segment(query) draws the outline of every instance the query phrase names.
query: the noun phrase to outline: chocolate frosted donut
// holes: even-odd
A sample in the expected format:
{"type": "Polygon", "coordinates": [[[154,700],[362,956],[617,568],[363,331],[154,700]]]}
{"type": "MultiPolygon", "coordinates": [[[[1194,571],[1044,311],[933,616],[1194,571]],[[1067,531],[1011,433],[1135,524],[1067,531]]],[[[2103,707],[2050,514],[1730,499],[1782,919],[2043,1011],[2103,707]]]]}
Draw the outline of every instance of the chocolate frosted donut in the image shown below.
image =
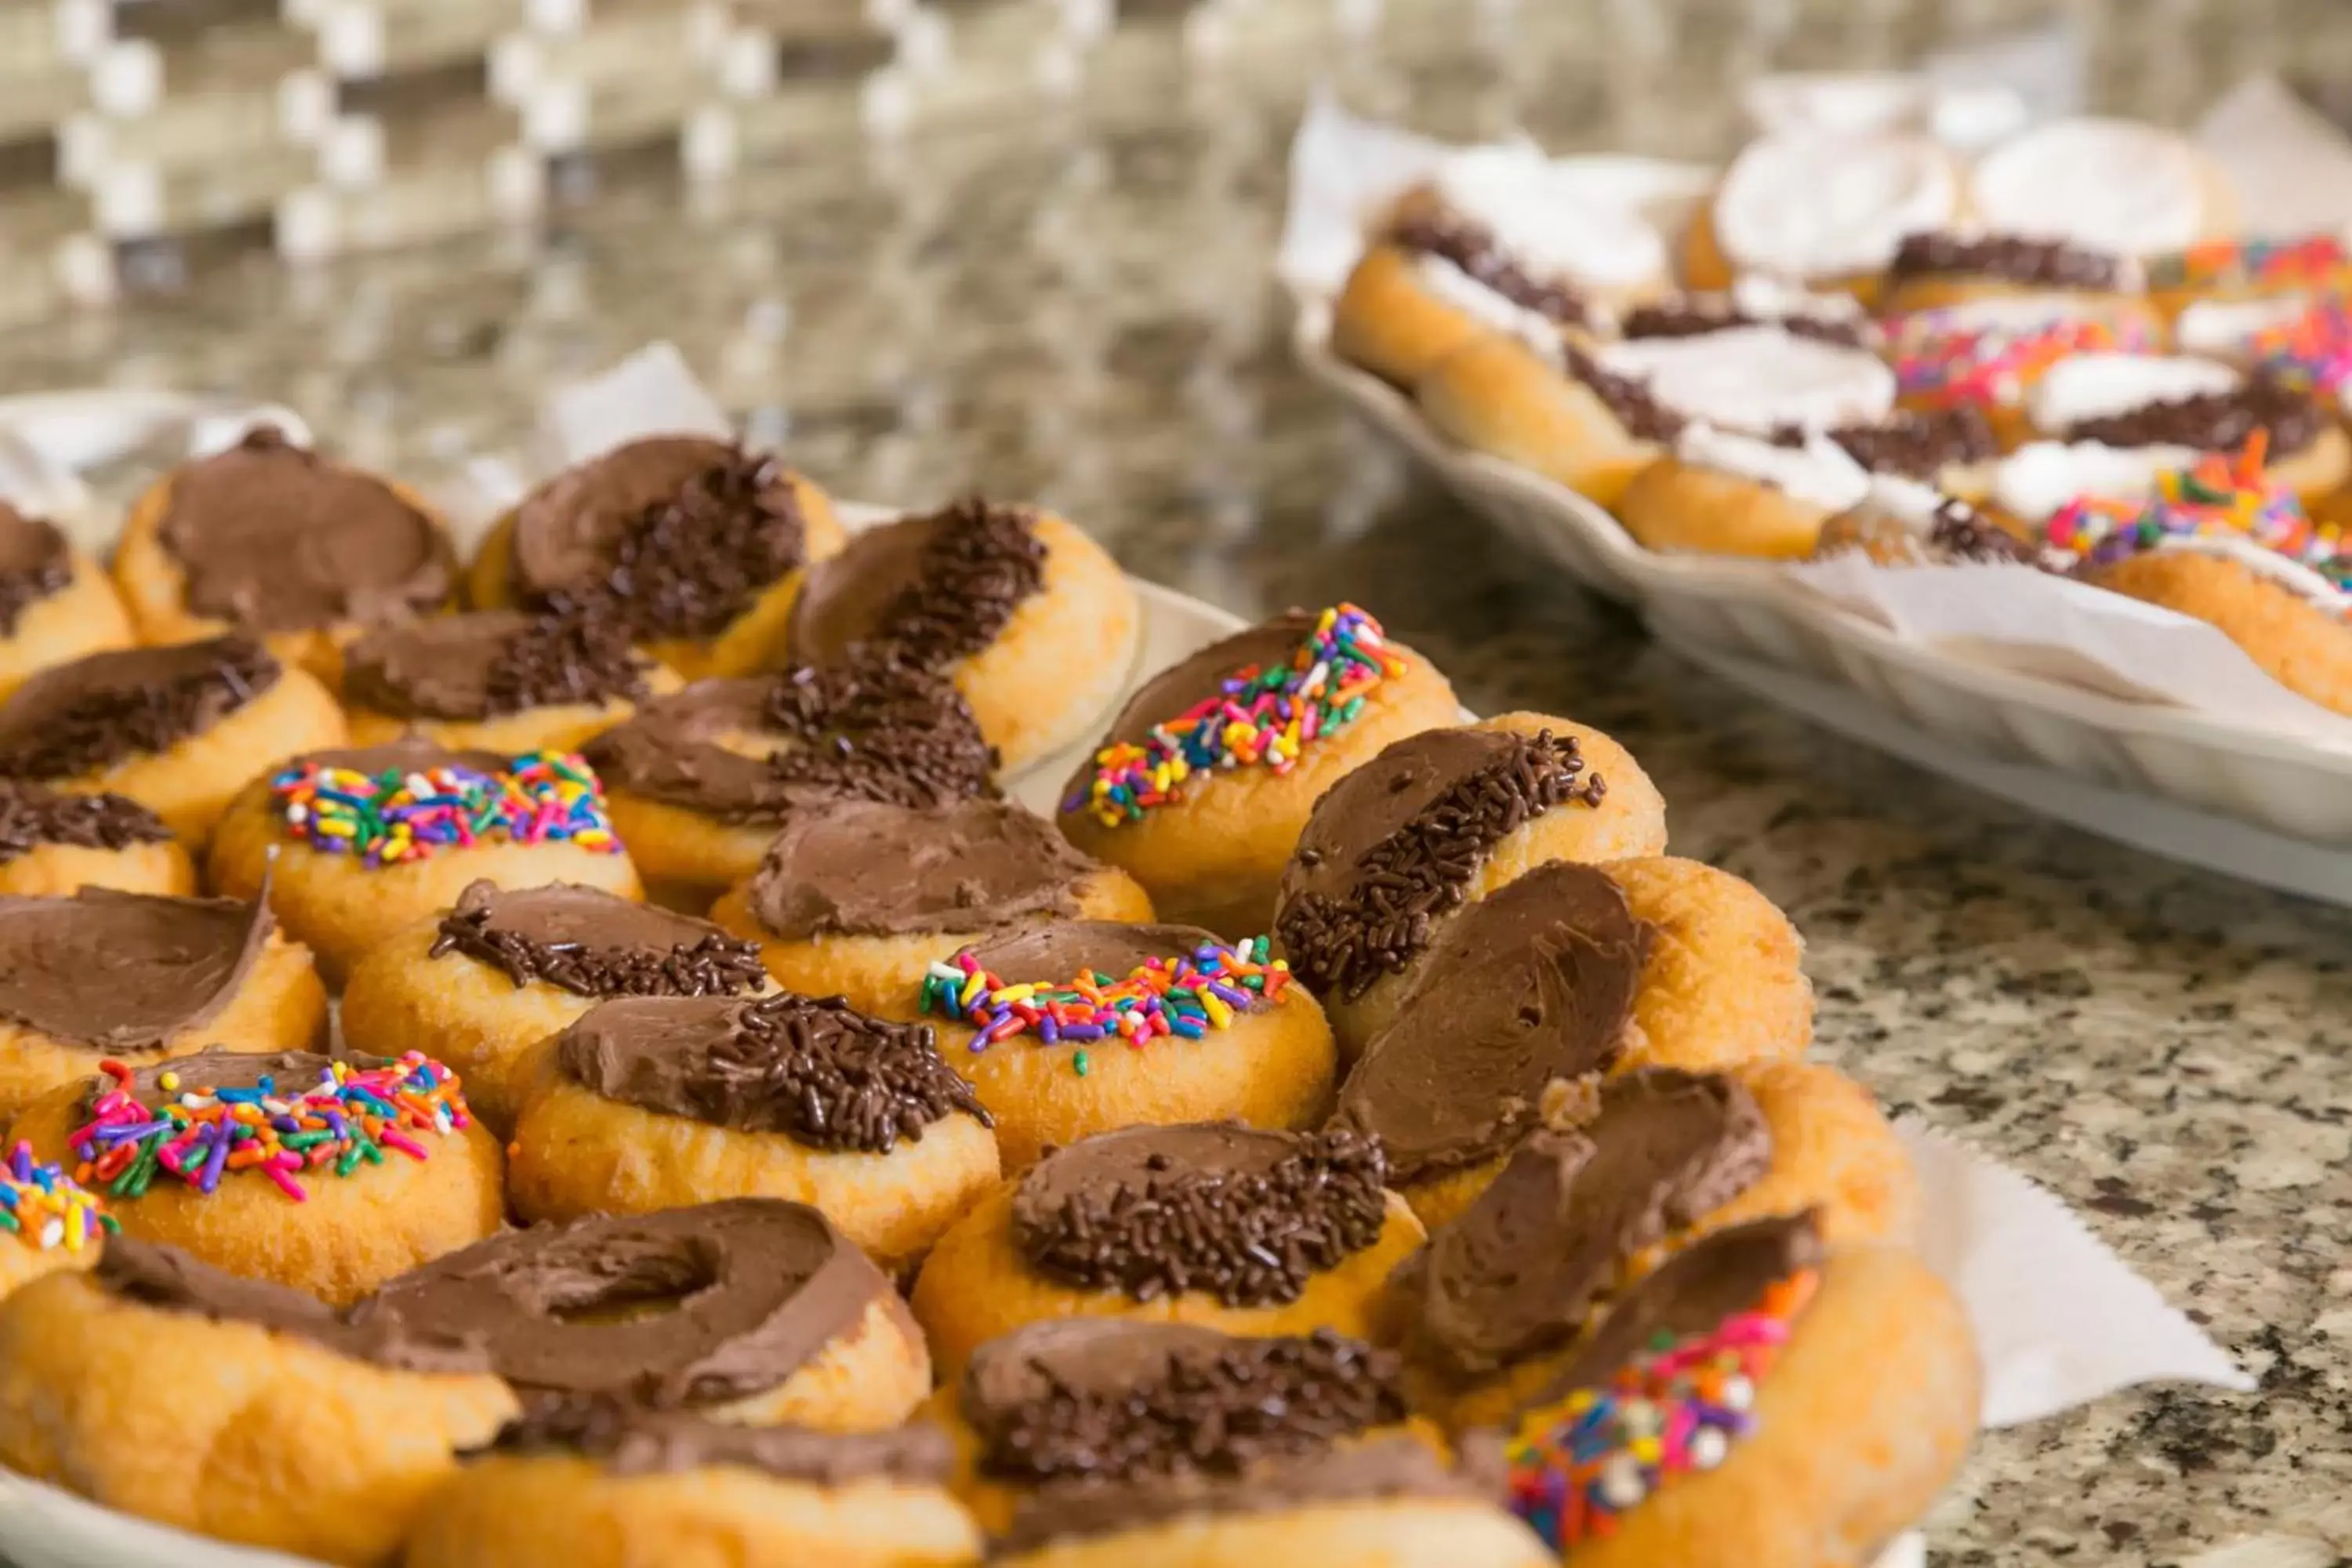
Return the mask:
{"type": "Polygon", "coordinates": [[[203,733],[272,689],[282,674],[280,664],[260,644],[245,636],[232,635],[200,642],[96,654],[36,673],[0,706],[0,775],[49,781],[97,773],[131,758],[163,753],[184,740],[203,733]]]}
{"type": "Polygon", "coordinates": [[[567,1394],[537,1400],[522,1416],[508,1424],[482,1454],[578,1456],[593,1460],[605,1474],[619,1477],[673,1475],[712,1468],[749,1469],[782,1480],[834,1488],[862,1479],[938,1485],[947,1478],[954,1458],[947,1435],[937,1426],[917,1424],[873,1434],[826,1433],[795,1426],[756,1426],[717,1421],[687,1411],[649,1408],[607,1395],[567,1394]]]}
{"type": "Polygon", "coordinates": [[[1009,984],[1055,984],[1085,973],[1119,977],[1155,961],[1168,961],[1217,943],[1212,932],[1178,925],[1076,921],[1056,922],[990,939],[964,950],[978,968],[1009,984]]]}
{"type": "Polygon", "coordinates": [[[940,808],[916,809],[856,800],[795,816],[778,833],[748,890],[748,908],[766,933],[790,942],[823,935],[895,936],[942,931],[969,932],[1022,921],[1078,914],[1081,884],[1099,868],[1070,847],[1048,823],[1015,805],[976,799],[940,808]]]}
{"type": "Polygon", "coordinates": [[[169,843],[173,836],[158,816],[137,803],[119,795],[68,793],[18,781],[0,781],[0,866],[16,860],[45,846],[66,846],[91,849],[121,850],[136,845],[169,843]]]}
{"type": "Polygon", "coordinates": [[[1046,545],[1037,537],[1035,511],[971,499],[931,514],[910,517],[859,533],[838,556],[814,574],[792,615],[788,637],[793,656],[816,664],[839,662],[859,645],[887,645],[896,657],[919,668],[940,671],[984,649],[1003,632],[1019,605],[1043,588],[1046,545]]]}
{"type": "Polygon", "coordinates": [[[550,706],[600,705],[642,697],[650,662],[633,652],[625,629],[608,620],[486,611],[382,627],[361,637],[346,652],[344,689],[347,700],[393,719],[479,721],[550,706]]]}
{"type": "Polygon", "coordinates": [[[1410,255],[1435,257],[1512,303],[1559,326],[1591,327],[1596,324],[1591,302],[1561,283],[1537,279],[1515,263],[1490,230],[1468,217],[1439,206],[1416,211],[1402,217],[1389,232],[1388,242],[1410,255]]]}
{"type": "Polygon", "coordinates": [[[0,501],[0,637],[15,637],[24,612],[33,605],[64,592],[73,578],[72,553],[62,532],[51,522],[26,516],[4,501],[0,501]]]}
{"type": "Polygon", "coordinates": [[[90,889],[66,899],[0,898],[0,1017],[45,1039],[95,1052],[146,1051],[211,1022],[228,1006],[268,942],[274,924],[266,900],[155,897],[90,889]]]}
{"type": "Polygon", "coordinates": [[[560,884],[509,890],[485,880],[468,885],[450,911],[440,919],[427,957],[460,954],[506,973],[518,988],[539,983],[594,1000],[625,996],[734,996],[764,989],[766,979],[755,945],[734,939],[704,921],[626,900],[599,889],[560,884]]]}
{"type": "Polygon", "coordinates": [[[2306,451],[2335,427],[2330,413],[2311,395],[2273,376],[2256,374],[2237,388],[2149,404],[2115,414],[2076,422],[2065,428],[2062,439],[2125,447],[2179,446],[2200,451],[2237,451],[2258,431],[2265,436],[2269,458],[2273,461],[2306,451]]]}

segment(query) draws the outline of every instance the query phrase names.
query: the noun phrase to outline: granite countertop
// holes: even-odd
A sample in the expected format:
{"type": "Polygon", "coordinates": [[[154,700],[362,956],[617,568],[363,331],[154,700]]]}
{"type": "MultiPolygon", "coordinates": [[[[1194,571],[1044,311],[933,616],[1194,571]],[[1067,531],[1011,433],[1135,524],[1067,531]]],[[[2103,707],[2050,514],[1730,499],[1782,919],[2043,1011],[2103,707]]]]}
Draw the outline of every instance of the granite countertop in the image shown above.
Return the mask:
{"type": "MultiPolygon", "coordinates": [[[[1674,849],[1736,870],[1786,907],[1804,932],[1821,999],[1819,1050],[1881,1094],[2048,1184],[2262,1381],[2256,1396],[2154,1388],[1986,1439],[1928,1525],[1939,1564],[2067,1563],[2310,1568],[2352,1557],[2352,915],[2179,868],[2013,811],[1763,709],[1650,643],[1629,616],[1590,599],[1402,469],[1288,363],[1285,309],[1265,278],[1297,91],[1193,69],[1173,47],[1122,64],[1130,79],[1104,102],[1040,107],[1033,121],[900,149],[831,148],[711,193],[621,180],[542,239],[484,239],[299,274],[240,269],[122,313],[58,320],[0,342],[0,391],[102,383],[208,387],[284,398],[349,454],[429,485],[520,437],[539,391],[656,336],[672,337],[730,404],[839,494],[917,503],[969,488],[1047,501],[1099,532],[1131,570],[1251,616],[1289,604],[1356,600],[1444,666],[1475,709],[1538,708],[1601,726],[1631,747],[1670,801],[1674,849]]],[[[1645,78],[1665,108],[1631,110],[1608,63],[1564,66],[1510,101],[1556,144],[1632,139],[1678,154],[1728,133],[1721,93],[1677,77],[1671,54],[1645,78]]],[[[1447,132],[1496,128],[1492,62],[1432,33],[1370,66],[1334,57],[1352,92],[1447,132]]],[[[2127,102],[2145,77],[2106,79],[2127,102]]],[[[1804,63],[1845,59],[1833,39],[1804,63]]]]}

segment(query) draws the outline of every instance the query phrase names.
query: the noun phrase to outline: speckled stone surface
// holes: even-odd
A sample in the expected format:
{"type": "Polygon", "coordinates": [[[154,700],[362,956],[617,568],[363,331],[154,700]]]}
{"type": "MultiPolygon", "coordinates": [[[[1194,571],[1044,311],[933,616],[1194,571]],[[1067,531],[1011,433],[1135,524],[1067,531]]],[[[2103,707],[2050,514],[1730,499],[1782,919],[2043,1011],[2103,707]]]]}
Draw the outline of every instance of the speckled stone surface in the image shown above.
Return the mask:
{"type": "MultiPolygon", "coordinates": [[[[99,382],[194,386],[283,397],[349,453],[431,487],[521,436],[539,392],[654,336],[671,336],[751,426],[843,494],[917,503],[971,487],[1051,502],[1099,532],[1131,569],[1249,616],[1293,603],[1358,600],[1445,667],[1473,707],[1547,709],[1600,725],[1631,746],[1668,797],[1675,848],[1748,877],[1795,917],[1821,993],[1820,1050],[1883,1095],[2048,1184],[2262,1380],[2256,1396],[2154,1388],[1987,1439],[1928,1523],[1937,1563],[2316,1567],[2352,1560],[2352,917],[2105,846],[1838,741],[1721,687],[1405,473],[1287,363],[1283,304],[1265,279],[1295,97],[1194,79],[1179,62],[1109,112],[886,155],[843,149],[701,197],[654,182],[611,193],[548,241],[485,240],[299,275],[239,271],[121,316],[68,319],[0,340],[0,386],[12,392],[99,382]]],[[[1435,44],[1396,71],[1419,118],[1454,132],[1480,122],[1477,72],[1435,44]]],[[[1601,135],[1569,107],[1545,123],[1558,145],[1601,135]]],[[[1690,151],[1666,101],[1655,140],[1690,151]]]]}

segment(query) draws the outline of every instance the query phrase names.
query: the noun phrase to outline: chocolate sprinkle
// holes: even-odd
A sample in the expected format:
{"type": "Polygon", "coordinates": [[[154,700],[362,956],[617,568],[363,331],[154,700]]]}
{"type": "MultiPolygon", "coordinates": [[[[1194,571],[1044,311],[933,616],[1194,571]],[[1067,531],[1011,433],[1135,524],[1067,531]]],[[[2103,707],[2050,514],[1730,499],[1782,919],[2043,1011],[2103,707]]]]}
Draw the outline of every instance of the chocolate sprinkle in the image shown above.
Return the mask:
{"type": "Polygon", "coordinates": [[[438,958],[454,952],[507,973],[518,988],[541,982],[583,997],[738,995],[760,991],[767,980],[758,944],[717,933],[665,949],[590,946],[574,942],[548,942],[491,925],[491,909],[454,909],[444,915],[427,957],[438,958]]]}
{"type": "Polygon", "coordinates": [[[2165,401],[2074,424],[2063,435],[2070,442],[2092,441],[2117,447],[2175,445],[2204,451],[2235,452],[2257,429],[2266,431],[2271,460],[2308,448],[2329,425],[2329,416],[2312,397],[2272,375],[2255,374],[2240,388],[2165,401]]]}
{"type": "Polygon", "coordinates": [[[1685,299],[1640,306],[1625,315],[1621,331],[1627,339],[1688,338],[1750,326],[1776,327],[1793,336],[1844,347],[1871,348],[1874,332],[1865,317],[1836,318],[1794,312],[1781,316],[1744,311],[1732,303],[1685,299]]]}
{"type": "Polygon", "coordinates": [[[1453,784],[1417,816],[1368,850],[1358,863],[1353,886],[1345,899],[1311,891],[1287,901],[1277,916],[1276,935],[1295,972],[1316,993],[1353,1002],[1386,973],[1402,973],[1430,941],[1438,916],[1466,902],[1468,884],[1496,844],[1526,823],[1567,802],[1598,807],[1606,795],[1603,777],[1587,773],[1577,742],[1545,731],[1531,738],[1517,736],[1508,753],[1453,784]]]}
{"type": "Polygon", "coordinates": [[[1968,237],[1941,230],[1912,234],[1903,239],[1889,267],[1889,277],[1896,281],[1932,276],[1962,276],[1992,279],[2032,287],[2105,291],[2118,290],[2124,280],[2124,263],[2118,257],[2055,241],[2036,240],[2011,235],[1968,237]]]}
{"type": "Polygon", "coordinates": [[[1928,547],[1939,558],[1975,563],[2032,563],[2035,556],[2025,543],[1979,513],[1977,509],[1958,498],[1945,497],[1939,502],[1929,531],[1928,547]]]}
{"type": "Polygon", "coordinates": [[[882,613],[873,641],[887,647],[873,655],[934,672],[983,650],[996,640],[1021,603],[1042,588],[1046,550],[1034,531],[1034,513],[1025,508],[1001,506],[975,497],[955,502],[938,516],[915,578],[882,613]]]}
{"type": "Polygon", "coordinates": [[[993,1478],[1030,1485],[1066,1479],[1118,1480],[1182,1474],[1234,1476],[1262,1460],[1315,1451],[1405,1417],[1398,1357],[1326,1330],[1307,1335],[1238,1340],[1211,1354],[1171,1352],[1161,1373],[1115,1391],[1097,1392],[1063,1385],[1000,1412],[982,1412],[980,1469],[993,1478]]]}
{"type": "MultiPolygon", "coordinates": [[[[260,641],[236,634],[171,650],[192,657],[201,648],[213,652],[212,660],[136,684],[94,684],[76,691],[36,727],[0,744],[0,775],[37,779],[69,778],[99,772],[133,756],[161,753],[274,687],[282,668],[260,641]]],[[[162,649],[138,649],[124,655],[94,655],[95,659],[136,658],[146,664],[162,649]]],[[[20,700],[34,689],[30,683],[16,693],[20,700]]]]}
{"type": "Polygon", "coordinates": [[[1685,419],[1653,395],[1644,381],[1608,370],[1576,343],[1564,343],[1564,362],[1567,374],[1588,387],[1636,439],[1661,444],[1672,443],[1684,428],[1685,419]]]}
{"type": "Polygon", "coordinates": [[[770,773],[780,784],[820,794],[923,809],[975,798],[1001,798],[994,778],[1001,758],[985,740],[969,706],[943,675],[890,658],[887,649],[863,651],[837,667],[793,667],[776,682],[766,718],[772,731],[796,742],[770,755],[770,773]]]}
{"type": "Polygon", "coordinates": [[[32,605],[63,591],[71,584],[72,564],[67,541],[55,525],[46,521],[26,518],[0,501],[0,523],[10,532],[21,531],[28,536],[30,560],[0,572],[0,636],[15,636],[20,616],[32,605]]]}
{"type": "Polygon", "coordinates": [[[1391,241],[1403,250],[1440,259],[1511,302],[1564,326],[1589,326],[1592,322],[1590,303],[1570,289],[1534,278],[1510,259],[1494,235],[1484,226],[1453,213],[1417,215],[1400,223],[1391,233],[1391,241]]]}
{"type": "Polygon", "coordinates": [[[119,851],[139,843],[169,842],[173,835],[157,816],[134,801],[111,794],[91,795],[57,791],[26,783],[0,782],[0,865],[12,861],[38,847],[52,844],[119,851]]]}
{"type": "MultiPolygon", "coordinates": [[[[1879,423],[1834,427],[1824,434],[1865,470],[1932,481],[1945,468],[1985,462],[1999,455],[1999,445],[1981,410],[1964,405],[1928,413],[1900,412],[1879,423]]],[[[1776,445],[1801,447],[1809,432],[1796,426],[1777,426],[1769,437],[1776,445]]]]}
{"type": "Polygon", "coordinates": [[[487,668],[483,718],[495,717],[547,706],[576,704],[600,705],[613,700],[635,700],[645,695],[647,661],[633,650],[627,627],[616,617],[576,614],[543,616],[506,640],[487,668]]]}

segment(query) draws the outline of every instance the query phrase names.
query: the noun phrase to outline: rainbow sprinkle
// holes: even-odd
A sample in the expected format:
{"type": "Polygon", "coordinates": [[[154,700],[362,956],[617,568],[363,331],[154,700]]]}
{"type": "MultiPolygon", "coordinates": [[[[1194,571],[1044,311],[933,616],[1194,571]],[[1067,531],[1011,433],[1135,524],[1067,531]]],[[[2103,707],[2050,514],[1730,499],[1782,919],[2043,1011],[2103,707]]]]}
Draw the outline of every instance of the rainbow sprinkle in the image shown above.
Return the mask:
{"type": "Polygon", "coordinates": [[[2336,395],[2352,377],[2352,310],[2342,296],[2329,294],[2291,321],[2256,331],[2247,341],[2244,351],[2251,365],[2304,391],[2336,395]]]}
{"type": "Polygon", "coordinates": [[[2147,273],[2149,286],[2162,289],[2221,286],[2275,288],[2325,284],[2352,264],[2343,241],[2331,234],[2316,234],[2291,241],[2212,240],[2151,261],[2147,273]]]}
{"type": "Polygon", "coordinates": [[[1529,1415],[1507,1450],[1510,1505],[1555,1552],[1613,1532],[1618,1519],[1681,1475],[1715,1469],[1728,1457],[1731,1444],[1754,1430],[1756,1390],[1789,1339],[1791,1323],[1812,1295],[1819,1276],[1806,1269],[1771,1286],[1755,1308],[1729,1318],[1706,1334],[1662,1339],[1615,1374],[1606,1388],[1576,1390],[1563,1403],[1529,1415]]]}
{"type": "Polygon", "coordinates": [[[103,1184],[113,1198],[135,1199],[145,1194],[159,1171],[205,1195],[215,1193],[226,1173],[257,1170],[293,1201],[308,1200],[298,1174],[330,1169],[336,1177],[350,1177],[362,1163],[382,1164],[388,1148],[422,1162],[430,1154],[417,1135],[447,1136],[471,1124],[457,1075],[436,1060],[412,1051],[395,1061],[367,1069],[335,1061],[308,1089],[282,1088],[266,1074],[254,1088],[180,1091],[175,1074],[164,1073],[158,1081],[170,1099],[151,1108],[131,1094],[132,1070],[116,1060],[100,1064],[112,1083],[94,1102],[89,1119],[69,1140],[79,1163],[74,1178],[84,1184],[103,1184]]]}
{"type": "Polygon", "coordinates": [[[1092,781],[1064,802],[1065,811],[1087,810],[1107,827],[1140,819],[1148,810],[1177,799],[1184,782],[1196,773],[1261,766],[1280,776],[1294,768],[1305,745],[1352,723],[1374,688],[1403,672],[1408,661],[1386,644],[1380,622],[1350,604],[1326,608],[1287,663],[1246,666],[1221,682],[1221,691],[1153,728],[1140,743],[1119,742],[1097,751],[1092,781]]]}
{"type": "Polygon", "coordinates": [[[2063,358],[2090,352],[2144,352],[2157,347],[2154,329],[2136,317],[2071,316],[2024,326],[2011,323],[1972,324],[1968,306],[1914,311],[1886,323],[1888,341],[1900,346],[1892,360],[1901,392],[1937,406],[2007,405],[2019,402],[2032,381],[2063,358]]]}
{"type": "Polygon", "coordinates": [[[2243,538],[2307,566],[2340,588],[2352,584],[2352,555],[2347,555],[2338,528],[2313,522],[2291,490],[2265,477],[2266,433],[2258,430],[2234,457],[2210,453],[2190,468],[2164,473],[2153,498],[2081,497],[2069,503],[2044,524],[2045,542],[2085,564],[2105,564],[2155,547],[2169,538],[2243,538]]]}
{"type": "MultiPolygon", "coordinates": [[[[1161,1036],[1192,1040],[1231,1026],[1237,1016],[1279,1001],[1293,979],[1286,961],[1270,959],[1270,939],[1261,936],[1230,948],[1210,942],[1180,958],[1150,960],[1122,978],[1088,971],[1062,985],[1031,983],[1007,984],[966,953],[931,965],[921,985],[922,1013],[961,1019],[977,1032],[969,1047],[974,1053],[1026,1032],[1045,1045],[1082,1045],[1120,1037],[1135,1049],[1161,1036]]],[[[1072,1070],[1083,1078],[1089,1070],[1089,1055],[1082,1048],[1075,1053],[1072,1070]]]]}
{"type": "Polygon", "coordinates": [[[578,754],[541,751],[516,757],[510,770],[490,773],[454,764],[407,773],[394,768],[373,774],[304,762],[277,773],[269,788],[284,822],[303,843],[326,852],[357,854],[372,868],[424,859],[443,847],[467,847],[488,837],[522,844],[567,842],[595,852],[616,853],[622,848],[609,821],[601,781],[578,754]]]}
{"type": "Polygon", "coordinates": [[[77,1253],[101,1236],[118,1231],[118,1223],[104,1212],[102,1200],[86,1189],[59,1164],[36,1162],[30,1143],[16,1142],[0,1173],[0,1228],[16,1235],[25,1243],[44,1251],[60,1247],[77,1253]]]}

